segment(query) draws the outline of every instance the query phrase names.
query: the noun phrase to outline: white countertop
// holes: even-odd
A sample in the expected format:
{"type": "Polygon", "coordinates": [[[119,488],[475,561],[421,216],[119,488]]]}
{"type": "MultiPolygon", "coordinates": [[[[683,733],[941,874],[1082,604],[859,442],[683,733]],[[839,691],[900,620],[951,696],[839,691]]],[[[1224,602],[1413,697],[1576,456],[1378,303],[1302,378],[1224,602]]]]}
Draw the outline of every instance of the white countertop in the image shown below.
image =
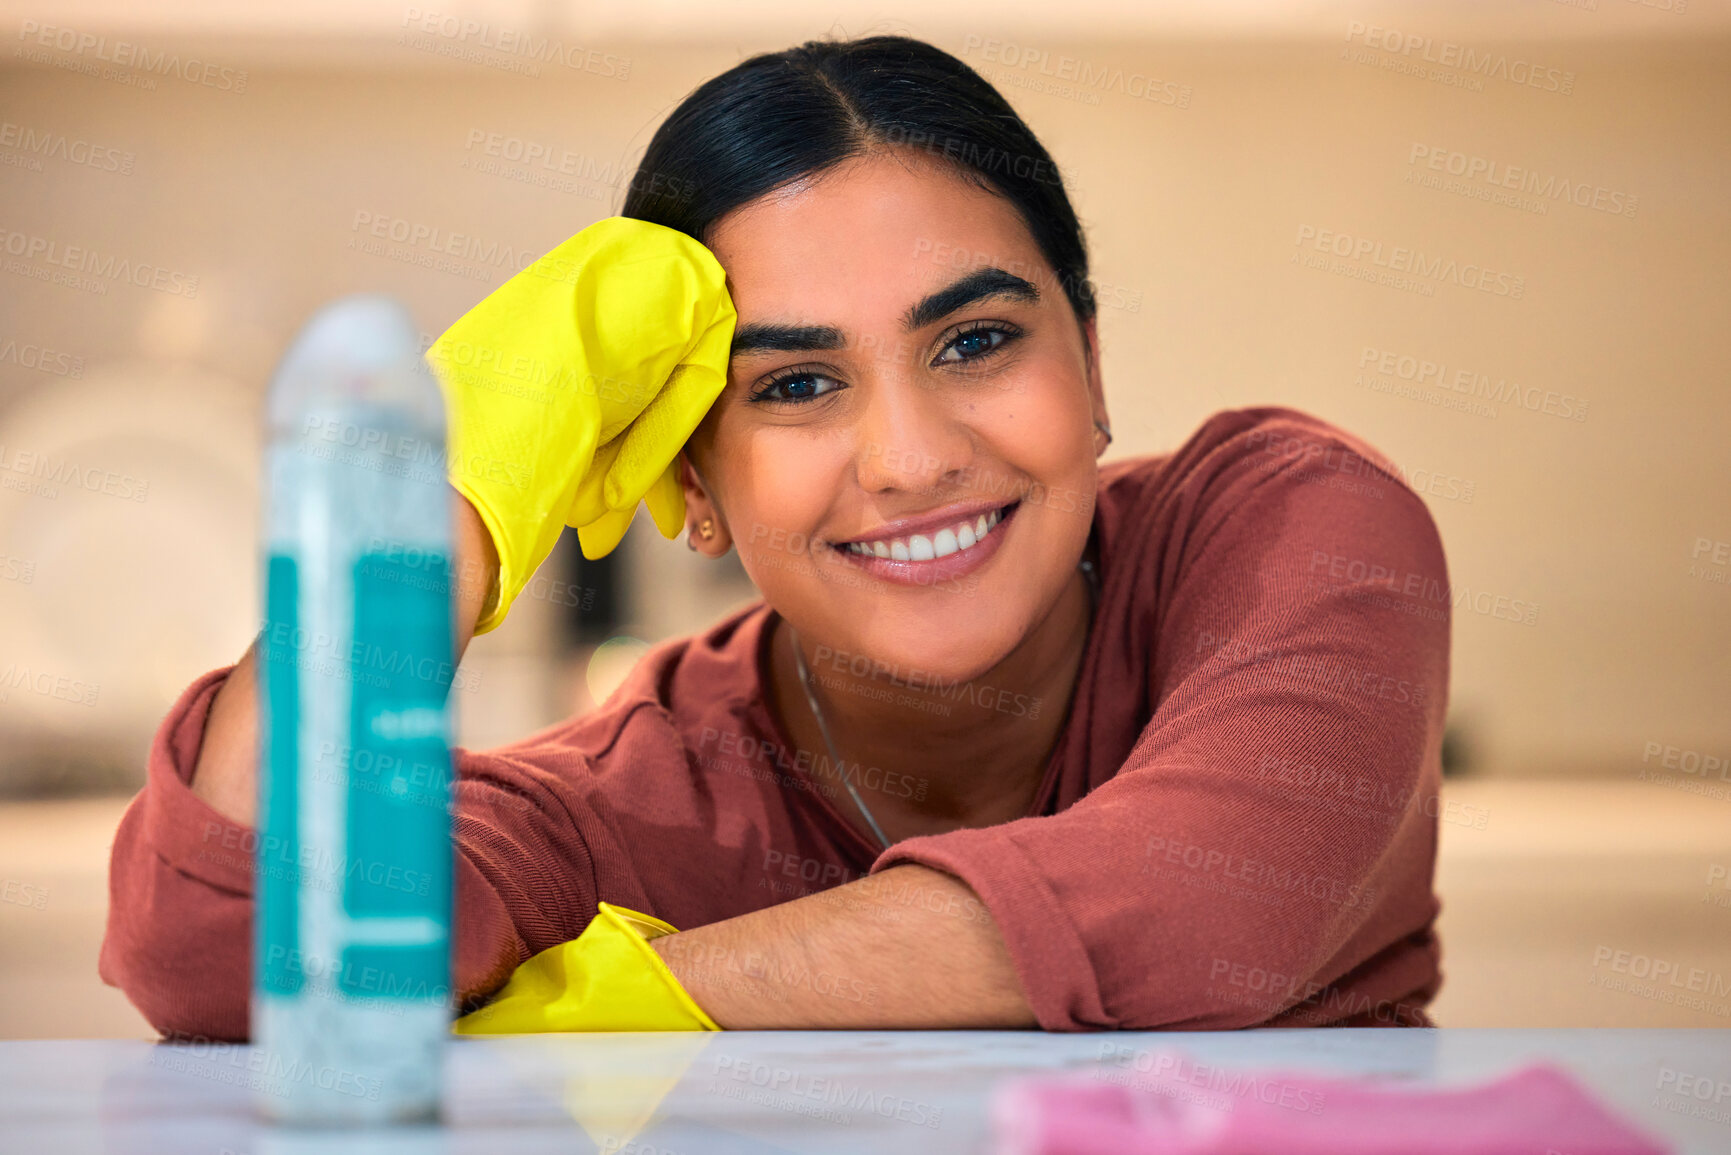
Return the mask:
{"type": "Polygon", "coordinates": [[[1723,1030],[1324,1030],[1048,1035],[1040,1032],[745,1032],[714,1034],[556,1035],[454,1040],[448,1052],[446,1127],[338,1133],[276,1129],[253,1119],[247,1047],[169,1046],[130,1040],[0,1041],[0,1152],[51,1155],[154,1153],[175,1155],[526,1155],[537,1152],[672,1155],[757,1152],[985,1153],[989,1150],[985,1113],[991,1088],[1004,1076],[1038,1070],[1113,1070],[1107,1048],[1178,1049],[1190,1058],[1234,1069],[1368,1075],[1451,1087],[1475,1083],[1543,1058],[1566,1068],[1626,1119],[1690,1155],[1731,1152],[1731,1096],[1702,1100],[1675,1088],[1731,1086],[1731,1031],[1723,1030]]]}

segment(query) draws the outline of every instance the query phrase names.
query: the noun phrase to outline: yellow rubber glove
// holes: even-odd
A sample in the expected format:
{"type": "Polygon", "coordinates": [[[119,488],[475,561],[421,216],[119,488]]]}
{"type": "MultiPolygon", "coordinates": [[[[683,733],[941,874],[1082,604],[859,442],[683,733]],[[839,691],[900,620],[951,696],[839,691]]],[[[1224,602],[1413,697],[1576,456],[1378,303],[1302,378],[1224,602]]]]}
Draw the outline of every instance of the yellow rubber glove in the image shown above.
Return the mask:
{"type": "Polygon", "coordinates": [[[663,920],[601,902],[596,916],[577,938],[547,949],[521,964],[491,1003],[455,1021],[453,1031],[459,1034],[492,1034],[567,1031],[717,1031],[722,1030],[685,991],[647,940],[678,932],[663,920]]]}
{"type": "Polygon", "coordinates": [[[577,529],[585,558],[602,558],[618,544],[643,499],[664,536],[677,537],[686,514],[674,458],[724,387],[736,315],[719,262],[704,245],[676,230],[636,219],[610,217],[590,225],[508,280],[451,326],[430,347],[425,357],[444,387],[449,418],[450,482],[473,504],[491,535],[500,560],[499,597],[484,609],[476,634],[496,628],[568,523],[577,529]]]}

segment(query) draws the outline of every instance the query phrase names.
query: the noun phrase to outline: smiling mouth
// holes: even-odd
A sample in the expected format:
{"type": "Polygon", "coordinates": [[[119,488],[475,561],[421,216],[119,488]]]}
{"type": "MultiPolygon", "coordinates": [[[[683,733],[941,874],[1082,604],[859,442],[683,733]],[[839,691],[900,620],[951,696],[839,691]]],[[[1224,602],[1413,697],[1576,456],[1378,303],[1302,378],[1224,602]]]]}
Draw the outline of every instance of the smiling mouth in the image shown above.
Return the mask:
{"type": "Polygon", "coordinates": [[[863,557],[905,562],[933,561],[972,548],[997,532],[1001,523],[1011,515],[1020,502],[1014,502],[931,533],[913,534],[897,537],[842,543],[834,546],[838,551],[863,557]]]}

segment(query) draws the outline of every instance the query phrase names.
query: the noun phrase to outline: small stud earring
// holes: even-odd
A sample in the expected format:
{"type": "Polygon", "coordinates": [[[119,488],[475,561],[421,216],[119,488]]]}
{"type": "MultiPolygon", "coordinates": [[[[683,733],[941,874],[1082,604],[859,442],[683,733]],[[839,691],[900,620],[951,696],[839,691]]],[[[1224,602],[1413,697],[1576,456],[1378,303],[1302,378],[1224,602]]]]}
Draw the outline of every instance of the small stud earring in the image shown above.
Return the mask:
{"type": "Polygon", "coordinates": [[[1103,434],[1106,440],[1106,447],[1109,447],[1112,441],[1112,435],[1110,429],[1099,421],[1095,419],[1094,426],[1098,433],[1103,434]]]}
{"type": "Polygon", "coordinates": [[[699,533],[704,540],[707,541],[714,537],[715,531],[713,520],[709,518],[705,518],[700,524],[699,529],[699,533]]]}

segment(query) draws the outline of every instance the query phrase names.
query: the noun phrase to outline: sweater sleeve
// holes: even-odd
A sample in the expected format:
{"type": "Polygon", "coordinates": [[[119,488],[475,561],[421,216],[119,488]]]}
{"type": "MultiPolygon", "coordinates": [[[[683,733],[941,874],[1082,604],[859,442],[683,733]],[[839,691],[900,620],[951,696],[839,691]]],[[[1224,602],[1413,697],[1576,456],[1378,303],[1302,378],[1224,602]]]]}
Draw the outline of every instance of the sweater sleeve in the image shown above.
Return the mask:
{"type": "Polygon", "coordinates": [[[1413,991],[1434,960],[1377,964],[1378,954],[1414,954],[1437,908],[1432,895],[1440,741],[1447,682],[1449,599],[1441,543],[1427,509],[1409,489],[1381,473],[1372,482],[1350,481],[1320,453],[1277,458],[1247,448],[1244,431],[1190,467],[1197,479],[1166,500],[1182,523],[1123,538],[1131,601],[1130,630],[1146,619],[1151,636],[1108,640],[1104,648],[1152,645],[1147,686],[1094,687],[1093,694],[1146,694],[1149,718],[1118,771],[1060,813],[906,840],[882,854],[872,870],[914,862],[952,873],[976,891],[1003,935],[1037,1020],[1046,1030],[1243,1028],[1309,1009],[1332,982],[1371,973],[1380,998],[1413,991]]]}
{"type": "MultiPolygon", "coordinates": [[[[186,689],[160,725],[149,751],[146,784],[124,813],[111,851],[109,916],[97,966],[102,980],[123,990],[151,1024],[165,1035],[241,1041],[248,1037],[256,828],[230,821],[193,793],[189,785],[212,701],[233,668],[207,672],[186,689]]],[[[595,874],[583,826],[596,820],[583,799],[584,766],[549,766],[553,758],[583,760],[569,749],[545,748],[546,761],[529,748],[477,753],[453,747],[454,877],[453,982],[459,1010],[502,985],[530,954],[578,935],[596,909],[595,874]]]]}

